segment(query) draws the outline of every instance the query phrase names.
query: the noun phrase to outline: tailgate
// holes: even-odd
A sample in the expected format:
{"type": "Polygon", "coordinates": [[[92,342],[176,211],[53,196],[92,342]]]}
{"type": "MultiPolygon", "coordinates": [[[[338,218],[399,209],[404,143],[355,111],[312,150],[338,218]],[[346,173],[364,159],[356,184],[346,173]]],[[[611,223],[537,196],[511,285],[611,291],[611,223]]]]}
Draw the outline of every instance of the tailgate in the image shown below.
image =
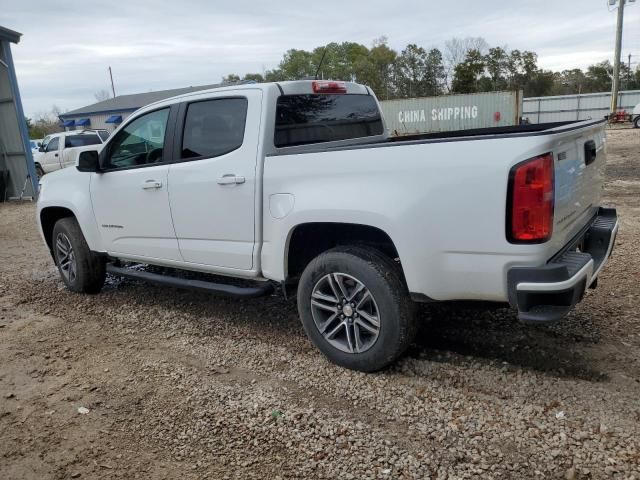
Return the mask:
{"type": "Polygon", "coordinates": [[[604,121],[573,130],[557,133],[553,154],[555,163],[555,206],[553,235],[552,239],[555,247],[560,248],[570,241],[586,225],[589,220],[597,214],[601,199],[604,180],[604,169],[606,161],[606,154],[605,149],[606,137],[604,121]]]}

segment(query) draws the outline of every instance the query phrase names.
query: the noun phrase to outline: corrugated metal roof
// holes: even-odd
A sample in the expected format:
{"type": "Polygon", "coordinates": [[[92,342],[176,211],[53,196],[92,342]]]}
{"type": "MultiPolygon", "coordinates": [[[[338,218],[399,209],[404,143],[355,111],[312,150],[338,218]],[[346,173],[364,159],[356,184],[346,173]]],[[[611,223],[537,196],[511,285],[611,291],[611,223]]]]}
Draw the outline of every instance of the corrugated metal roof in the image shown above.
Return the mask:
{"type": "Polygon", "coordinates": [[[0,26],[0,40],[5,40],[16,44],[20,41],[21,33],[14,31],[4,27],[0,26]]]}
{"type": "Polygon", "coordinates": [[[109,112],[132,111],[155,102],[187,93],[215,88],[222,86],[219,84],[208,85],[158,91],[135,94],[121,95],[94,104],[61,114],[60,119],[81,115],[109,112]]]}

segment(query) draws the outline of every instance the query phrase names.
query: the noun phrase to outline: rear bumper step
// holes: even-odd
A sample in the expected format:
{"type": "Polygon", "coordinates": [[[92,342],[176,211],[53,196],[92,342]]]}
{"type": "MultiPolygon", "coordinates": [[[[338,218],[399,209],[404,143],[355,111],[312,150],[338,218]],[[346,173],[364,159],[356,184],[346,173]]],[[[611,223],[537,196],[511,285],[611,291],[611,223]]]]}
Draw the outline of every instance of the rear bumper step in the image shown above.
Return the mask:
{"type": "Polygon", "coordinates": [[[200,280],[160,274],[121,267],[116,266],[112,264],[107,264],[107,272],[111,274],[141,280],[160,285],[186,289],[203,291],[218,295],[240,298],[253,298],[267,295],[273,292],[274,288],[272,284],[264,281],[264,285],[254,286],[240,286],[228,284],[211,282],[200,280]]]}
{"type": "Polygon", "coordinates": [[[556,321],[566,316],[573,307],[581,301],[588,287],[595,287],[598,275],[612,252],[618,228],[616,209],[600,208],[598,213],[584,233],[574,240],[564,252],[542,267],[515,267],[510,269],[507,276],[510,305],[518,309],[519,319],[526,323],[536,323],[556,321]]]}

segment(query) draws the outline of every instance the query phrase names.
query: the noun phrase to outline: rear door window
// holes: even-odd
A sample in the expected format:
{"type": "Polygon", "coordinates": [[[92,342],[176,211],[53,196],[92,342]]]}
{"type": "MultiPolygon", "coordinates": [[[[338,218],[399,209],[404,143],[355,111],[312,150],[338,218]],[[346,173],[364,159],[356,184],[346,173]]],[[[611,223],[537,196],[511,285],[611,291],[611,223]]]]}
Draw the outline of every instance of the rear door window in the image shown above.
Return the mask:
{"type": "Polygon", "coordinates": [[[277,148],[284,147],[327,142],[381,135],[384,129],[380,113],[374,97],[370,95],[355,95],[351,94],[335,95],[288,95],[280,96],[277,101],[275,134],[274,143],[277,148]]]}
{"type": "Polygon", "coordinates": [[[188,105],[184,126],[181,153],[181,159],[210,158],[220,156],[233,151],[242,146],[246,121],[248,102],[246,98],[222,98],[204,101],[195,102],[188,105]]]}

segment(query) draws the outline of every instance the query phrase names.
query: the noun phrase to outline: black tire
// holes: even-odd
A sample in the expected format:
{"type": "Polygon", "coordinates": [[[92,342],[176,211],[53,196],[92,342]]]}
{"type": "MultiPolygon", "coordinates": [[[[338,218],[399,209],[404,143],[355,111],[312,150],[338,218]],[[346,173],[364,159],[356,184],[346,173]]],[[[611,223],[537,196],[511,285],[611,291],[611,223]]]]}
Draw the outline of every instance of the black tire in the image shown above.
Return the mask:
{"type": "Polygon", "coordinates": [[[55,262],[63,281],[68,289],[74,292],[90,294],[99,293],[104,285],[106,274],[106,263],[104,259],[92,253],[88,246],[77,221],[71,216],[58,220],[54,226],[52,236],[52,248],[55,262]],[[66,245],[68,242],[71,246],[70,255],[65,257],[64,250],[59,244],[66,245]],[[69,272],[72,267],[76,273],[72,276],[69,272]]]}
{"type": "Polygon", "coordinates": [[[40,178],[46,174],[41,166],[42,165],[36,164],[35,167],[36,173],[38,177],[39,178],[40,178]]]}
{"type": "MultiPolygon", "coordinates": [[[[405,352],[415,338],[416,332],[415,305],[411,300],[399,266],[391,259],[377,250],[365,247],[340,247],[323,253],[310,262],[302,274],[298,288],[298,311],[307,335],[316,346],[331,362],[346,368],[366,372],[373,372],[384,368],[393,362],[405,352]],[[350,276],[368,290],[378,313],[378,320],[379,329],[376,337],[364,351],[345,351],[331,343],[321,332],[313,316],[322,310],[312,306],[312,293],[324,282],[332,283],[327,275],[337,273],[349,281],[350,276]]],[[[352,315],[359,316],[350,309],[346,321],[353,323],[352,315]]],[[[348,339],[347,327],[343,326],[343,339],[348,339]]],[[[352,329],[351,339],[358,334],[352,329]]],[[[335,323],[324,330],[333,330],[335,323]]],[[[342,315],[343,309],[338,305],[337,309],[342,315]]],[[[341,322],[340,318],[336,318],[333,322],[341,322]]],[[[317,322],[325,326],[328,322],[317,322]]],[[[361,332],[369,333],[361,328],[361,332]]]]}
{"type": "Polygon", "coordinates": [[[640,116],[639,116],[635,118],[634,123],[634,128],[640,128],[640,116]]]}

